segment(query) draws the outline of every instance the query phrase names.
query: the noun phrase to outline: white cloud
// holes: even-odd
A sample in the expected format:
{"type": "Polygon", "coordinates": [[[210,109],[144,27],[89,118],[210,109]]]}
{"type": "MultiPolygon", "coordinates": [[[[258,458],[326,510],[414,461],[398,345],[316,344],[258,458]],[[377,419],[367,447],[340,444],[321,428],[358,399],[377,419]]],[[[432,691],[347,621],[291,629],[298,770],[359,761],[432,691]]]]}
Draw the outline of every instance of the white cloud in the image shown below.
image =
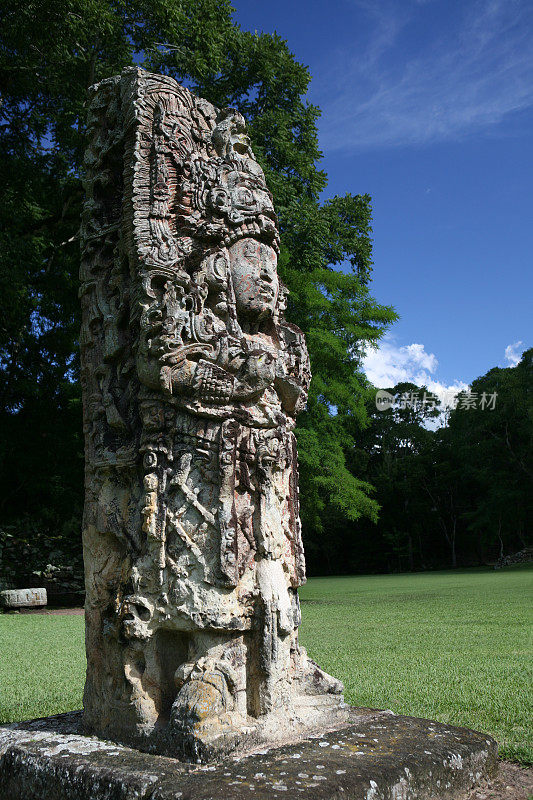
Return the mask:
{"type": "Polygon", "coordinates": [[[522,340],[508,345],[505,350],[505,358],[509,366],[515,367],[519,362],[524,349],[522,340]]]}
{"type": "Polygon", "coordinates": [[[351,49],[333,54],[316,87],[323,114],[320,126],[320,142],[324,150],[359,150],[371,147],[409,145],[454,139],[497,125],[507,114],[533,107],[533,6],[526,0],[475,0],[471,3],[451,2],[445,25],[437,19],[428,17],[428,6],[442,5],[400,0],[383,0],[379,3],[353,0],[371,31],[366,43],[360,42],[351,49]]]}
{"type": "Polygon", "coordinates": [[[366,374],[371,383],[378,388],[391,388],[400,382],[410,382],[418,386],[425,386],[441,400],[444,405],[451,405],[453,399],[458,392],[468,390],[468,383],[457,380],[450,384],[437,380],[434,374],[438,366],[438,361],[434,353],[427,353],[423,344],[417,343],[402,346],[398,346],[391,337],[386,337],[378,348],[369,350],[363,361],[363,366],[366,374]]]}

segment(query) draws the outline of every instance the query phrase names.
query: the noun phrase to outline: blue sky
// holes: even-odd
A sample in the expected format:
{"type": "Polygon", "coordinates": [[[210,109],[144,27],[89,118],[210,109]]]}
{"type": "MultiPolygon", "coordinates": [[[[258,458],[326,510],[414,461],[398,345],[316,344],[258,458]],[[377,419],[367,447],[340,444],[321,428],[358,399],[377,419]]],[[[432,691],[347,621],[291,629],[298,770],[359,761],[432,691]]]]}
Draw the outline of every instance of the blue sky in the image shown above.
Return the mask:
{"type": "Polygon", "coordinates": [[[367,372],[377,385],[390,385],[393,378],[429,382],[433,388],[463,386],[495,365],[513,365],[522,350],[533,345],[532,328],[533,269],[532,160],[533,116],[533,2],[526,0],[233,0],[236,19],[245,29],[279,33],[299,60],[308,66],[313,77],[307,97],[323,109],[319,127],[323,165],[330,179],[325,195],[368,192],[374,200],[374,262],[373,294],[379,301],[394,305],[401,316],[379,351],[367,358],[367,372]]]}

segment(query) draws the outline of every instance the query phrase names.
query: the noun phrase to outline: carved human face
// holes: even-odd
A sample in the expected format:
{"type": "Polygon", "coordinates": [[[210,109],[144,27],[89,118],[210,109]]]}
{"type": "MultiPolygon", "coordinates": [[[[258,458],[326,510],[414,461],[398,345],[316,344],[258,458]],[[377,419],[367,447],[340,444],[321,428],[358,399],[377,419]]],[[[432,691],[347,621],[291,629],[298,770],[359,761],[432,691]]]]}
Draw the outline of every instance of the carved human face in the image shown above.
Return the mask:
{"type": "Polygon", "coordinates": [[[279,290],[279,283],[277,273],[277,257],[275,251],[267,245],[252,238],[245,238],[236,242],[229,250],[231,272],[235,294],[236,306],[238,315],[252,320],[259,320],[273,315],[277,302],[279,290]]]}
{"type": "Polygon", "coordinates": [[[212,138],[218,155],[226,159],[245,158],[254,159],[249,137],[246,130],[246,124],[244,118],[235,109],[229,108],[222,111],[217,119],[217,123],[212,135],[212,138]]]}
{"type": "MultiPolygon", "coordinates": [[[[275,225],[275,215],[271,197],[267,189],[262,171],[240,170],[226,164],[221,168],[216,186],[210,190],[208,197],[208,204],[220,215],[224,215],[234,226],[250,221],[255,218],[258,224],[265,229],[275,225]]],[[[256,162],[249,161],[250,167],[256,162]]]]}

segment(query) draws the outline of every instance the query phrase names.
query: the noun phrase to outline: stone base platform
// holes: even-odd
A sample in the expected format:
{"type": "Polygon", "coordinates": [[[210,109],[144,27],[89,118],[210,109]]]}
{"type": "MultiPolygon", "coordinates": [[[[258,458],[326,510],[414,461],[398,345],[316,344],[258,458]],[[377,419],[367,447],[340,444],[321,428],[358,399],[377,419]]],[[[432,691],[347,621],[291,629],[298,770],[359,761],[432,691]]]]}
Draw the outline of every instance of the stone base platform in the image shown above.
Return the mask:
{"type": "Polygon", "coordinates": [[[287,800],[294,798],[315,800],[461,800],[476,783],[492,777],[497,769],[497,744],[487,735],[426,720],[363,709],[351,709],[349,724],[333,732],[266,751],[261,750],[207,765],[186,764],[171,758],[144,753],[81,733],[81,711],[0,727],[0,798],[12,800],[219,800],[287,800]]]}

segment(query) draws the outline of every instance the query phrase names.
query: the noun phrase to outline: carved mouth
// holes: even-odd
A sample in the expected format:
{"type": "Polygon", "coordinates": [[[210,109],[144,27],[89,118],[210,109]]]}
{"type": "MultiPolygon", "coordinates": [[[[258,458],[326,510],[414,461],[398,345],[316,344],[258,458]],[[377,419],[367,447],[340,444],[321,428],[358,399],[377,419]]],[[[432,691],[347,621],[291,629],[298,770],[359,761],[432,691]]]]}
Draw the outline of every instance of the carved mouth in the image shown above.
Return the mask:
{"type": "Polygon", "coordinates": [[[242,142],[236,142],[234,143],[233,144],[233,150],[237,153],[241,155],[247,155],[249,151],[248,145],[242,142]]]}
{"type": "Polygon", "coordinates": [[[143,603],[136,599],[132,599],[130,598],[125,601],[123,608],[122,618],[125,624],[139,621],[145,622],[149,621],[151,617],[151,612],[143,603]]]}

